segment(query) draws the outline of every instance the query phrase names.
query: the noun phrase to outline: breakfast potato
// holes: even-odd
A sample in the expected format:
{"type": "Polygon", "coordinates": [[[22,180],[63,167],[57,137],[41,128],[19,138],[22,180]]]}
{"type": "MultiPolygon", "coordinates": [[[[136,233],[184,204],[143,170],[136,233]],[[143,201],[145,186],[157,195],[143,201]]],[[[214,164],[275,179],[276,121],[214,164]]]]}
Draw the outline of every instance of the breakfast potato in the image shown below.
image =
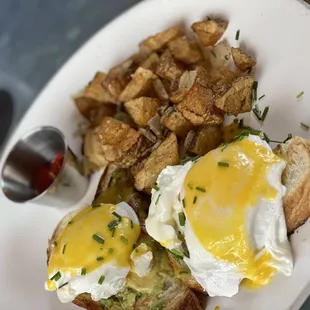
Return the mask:
{"type": "Polygon", "coordinates": [[[188,131],[192,129],[193,127],[191,123],[184,118],[182,114],[178,111],[172,107],[167,109],[161,118],[161,124],[163,125],[180,137],[186,137],[188,131]]]}
{"type": "Polygon", "coordinates": [[[97,72],[95,76],[91,82],[87,85],[85,89],[78,94],[73,98],[78,109],[82,115],[88,118],[91,110],[100,106],[105,103],[117,103],[114,97],[102,86],[102,82],[105,80],[106,76],[103,72],[97,72]]]}
{"type": "Polygon", "coordinates": [[[142,127],[146,127],[148,124],[149,120],[157,114],[157,110],[160,104],[159,100],[155,98],[141,97],[140,98],[134,99],[131,100],[125,103],[125,108],[128,113],[137,125],[141,126],[142,127]]]}
{"type": "Polygon", "coordinates": [[[215,69],[221,68],[227,65],[228,62],[231,55],[231,49],[229,45],[226,41],[223,41],[214,46],[215,47],[210,48],[210,51],[209,58],[212,68],[217,68],[215,69]]]}
{"type": "Polygon", "coordinates": [[[140,64],[140,67],[147,69],[153,72],[155,72],[159,61],[159,57],[157,53],[152,53],[151,55],[140,64]]]}
{"type": "Polygon", "coordinates": [[[89,111],[89,115],[88,118],[91,123],[92,126],[98,126],[101,124],[103,117],[108,116],[115,116],[117,109],[117,104],[105,103],[96,108],[94,108],[89,111]]]}
{"type": "Polygon", "coordinates": [[[158,98],[158,99],[163,100],[168,100],[169,98],[168,92],[167,91],[165,87],[163,82],[162,82],[160,78],[156,77],[153,80],[153,88],[158,98]]]}
{"type": "Polygon", "coordinates": [[[174,58],[186,64],[193,64],[198,62],[202,57],[202,56],[198,47],[198,46],[193,43],[190,43],[188,39],[185,37],[180,37],[168,43],[168,47],[174,58]]]}
{"type": "Polygon", "coordinates": [[[224,111],[228,114],[237,116],[237,114],[251,111],[252,105],[252,96],[253,78],[250,76],[246,76],[244,77],[240,77],[236,79],[231,83],[229,85],[225,85],[218,89],[217,97],[215,101],[215,106],[224,111]]]}
{"type": "Polygon", "coordinates": [[[251,69],[256,65],[256,61],[249,56],[250,55],[245,54],[243,50],[239,48],[233,48],[232,46],[231,51],[234,62],[236,66],[240,71],[245,72],[251,69]]]}
{"type": "Polygon", "coordinates": [[[191,138],[191,141],[189,141],[188,150],[193,153],[202,156],[206,154],[213,149],[217,148],[220,144],[222,141],[222,132],[220,126],[216,125],[206,125],[208,126],[204,126],[197,131],[195,133],[191,138]]]}
{"type": "Polygon", "coordinates": [[[160,77],[171,81],[180,78],[180,77],[184,71],[184,67],[178,62],[174,59],[169,49],[166,49],[164,53],[161,55],[157,68],[156,72],[160,77]]]}
{"type": "Polygon", "coordinates": [[[229,24],[225,21],[219,20],[209,19],[205,21],[201,21],[193,23],[192,26],[193,31],[197,34],[201,42],[204,46],[212,46],[216,44],[217,42],[222,36],[226,29],[228,25],[229,24]]]}
{"type": "Polygon", "coordinates": [[[99,128],[97,133],[97,137],[99,141],[105,150],[104,155],[107,161],[115,164],[123,168],[127,168],[134,164],[148,147],[146,139],[137,131],[130,127],[130,126],[110,117],[104,117],[104,118],[99,128]]]}
{"type": "Polygon", "coordinates": [[[145,69],[141,67],[139,67],[133,75],[131,80],[120,95],[119,98],[120,101],[125,102],[138,97],[145,95],[150,89],[152,85],[153,76],[153,72],[147,69],[145,69]]]}
{"type": "Polygon", "coordinates": [[[149,53],[149,54],[154,51],[157,51],[166,45],[170,41],[175,39],[176,38],[184,35],[184,31],[181,28],[177,27],[173,27],[161,32],[147,38],[140,43],[140,48],[141,52],[145,54],[149,53]]]}
{"type": "Polygon", "coordinates": [[[136,189],[140,191],[144,191],[150,194],[151,192],[152,185],[156,183],[157,178],[160,173],[166,166],[179,164],[180,160],[179,155],[179,150],[177,138],[175,134],[171,133],[151,154],[143,163],[140,171],[136,172],[135,179],[135,185],[136,189]]]}

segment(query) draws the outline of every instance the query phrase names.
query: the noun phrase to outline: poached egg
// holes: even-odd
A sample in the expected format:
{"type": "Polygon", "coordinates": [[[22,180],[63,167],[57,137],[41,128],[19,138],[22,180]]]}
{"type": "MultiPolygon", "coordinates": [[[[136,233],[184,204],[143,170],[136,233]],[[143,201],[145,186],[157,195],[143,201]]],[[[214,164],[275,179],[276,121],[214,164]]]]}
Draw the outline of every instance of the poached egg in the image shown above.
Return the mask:
{"type": "Polygon", "coordinates": [[[195,162],[190,161],[183,165],[175,166],[169,166],[162,171],[157,180],[157,188],[152,190],[152,200],[146,224],[147,231],[152,237],[178,257],[183,257],[192,274],[198,282],[210,296],[222,296],[231,297],[237,293],[241,284],[249,288],[257,288],[268,284],[276,273],[280,272],[288,276],[292,273],[293,267],[291,251],[287,236],[286,226],[282,204],[282,199],[285,194],[285,188],[281,183],[282,172],[285,167],[285,162],[274,154],[268,144],[259,137],[251,136],[236,141],[228,145],[217,148],[195,162]],[[189,254],[186,258],[182,240],[183,238],[189,254]]]}

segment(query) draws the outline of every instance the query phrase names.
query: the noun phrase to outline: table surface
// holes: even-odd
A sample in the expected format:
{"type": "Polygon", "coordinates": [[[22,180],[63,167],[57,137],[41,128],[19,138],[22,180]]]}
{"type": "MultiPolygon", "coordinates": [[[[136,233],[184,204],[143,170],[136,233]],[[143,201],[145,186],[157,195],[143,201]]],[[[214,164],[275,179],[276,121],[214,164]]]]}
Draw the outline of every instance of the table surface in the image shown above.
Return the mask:
{"type": "MultiPolygon", "coordinates": [[[[6,90],[11,94],[13,101],[13,115],[11,129],[16,125],[32,102],[35,97],[51,77],[68,58],[93,34],[116,16],[138,2],[139,0],[65,0],[44,1],[36,0],[21,1],[17,0],[0,0],[0,92],[6,90]]],[[[310,297],[301,309],[310,310],[310,297]]]]}

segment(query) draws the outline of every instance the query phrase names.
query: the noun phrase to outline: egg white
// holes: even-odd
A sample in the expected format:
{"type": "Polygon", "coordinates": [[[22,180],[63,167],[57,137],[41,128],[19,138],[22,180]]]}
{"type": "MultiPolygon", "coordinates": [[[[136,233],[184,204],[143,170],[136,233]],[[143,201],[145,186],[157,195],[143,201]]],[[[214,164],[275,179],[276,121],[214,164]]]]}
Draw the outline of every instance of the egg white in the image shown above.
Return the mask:
{"type": "MultiPolygon", "coordinates": [[[[200,243],[198,239],[194,233],[188,220],[183,228],[179,224],[178,213],[183,211],[183,207],[181,202],[184,197],[183,186],[186,175],[194,163],[190,161],[184,165],[170,166],[163,170],[157,180],[159,191],[152,190],[152,200],[146,224],[147,231],[151,236],[165,247],[169,249],[175,249],[182,250],[181,243],[178,237],[178,231],[184,232],[184,236],[190,256],[190,258],[184,257],[184,261],[188,266],[192,274],[200,285],[207,291],[210,296],[223,296],[230,297],[234,295],[238,292],[240,283],[244,277],[236,265],[215,259],[200,243]]],[[[273,262],[272,266],[280,272],[288,276],[292,273],[293,265],[291,250],[287,237],[286,223],[283,211],[282,199],[285,194],[285,188],[281,183],[281,178],[282,172],[285,167],[285,161],[272,165],[268,173],[268,181],[277,191],[277,197],[272,201],[261,198],[258,204],[253,208],[249,208],[246,221],[246,227],[248,235],[251,236],[254,249],[263,249],[258,255],[263,251],[268,250],[273,258],[273,262]]],[[[264,141],[256,136],[250,136],[247,138],[271,150],[270,146],[264,141]]]]}

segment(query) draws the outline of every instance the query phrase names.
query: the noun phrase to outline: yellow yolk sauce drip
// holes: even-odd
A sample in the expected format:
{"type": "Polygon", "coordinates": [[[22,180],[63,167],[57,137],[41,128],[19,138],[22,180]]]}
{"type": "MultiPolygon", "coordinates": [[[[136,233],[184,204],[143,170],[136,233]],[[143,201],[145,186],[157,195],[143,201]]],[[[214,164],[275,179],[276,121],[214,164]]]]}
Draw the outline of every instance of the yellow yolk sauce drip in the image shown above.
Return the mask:
{"type": "Polygon", "coordinates": [[[271,279],[275,272],[274,268],[270,267],[271,256],[267,251],[259,256],[256,250],[252,248],[251,242],[246,230],[246,220],[247,212],[258,204],[261,197],[272,201],[277,195],[277,191],[267,182],[269,167],[280,162],[279,158],[266,148],[248,139],[244,139],[228,145],[225,149],[221,147],[208,153],[195,164],[187,174],[184,185],[185,195],[185,212],[193,230],[203,247],[217,259],[236,265],[249,281],[245,284],[249,287],[257,287],[267,284],[271,279]]]}
{"type": "MultiPolygon", "coordinates": [[[[121,217],[121,219],[112,214],[115,210],[115,205],[107,204],[102,204],[96,207],[88,207],[76,215],[68,224],[61,233],[57,239],[49,260],[48,273],[50,278],[57,272],[69,272],[72,276],[81,274],[84,267],[87,274],[104,264],[113,261],[117,265],[121,267],[130,266],[130,255],[133,250],[133,246],[137,240],[140,234],[140,226],[134,223],[127,217],[121,217]],[[114,224],[109,227],[110,222],[114,224]],[[115,230],[110,228],[115,226],[115,230]]],[[[49,280],[47,284],[50,290],[56,289],[54,281],[49,280]]]]}

